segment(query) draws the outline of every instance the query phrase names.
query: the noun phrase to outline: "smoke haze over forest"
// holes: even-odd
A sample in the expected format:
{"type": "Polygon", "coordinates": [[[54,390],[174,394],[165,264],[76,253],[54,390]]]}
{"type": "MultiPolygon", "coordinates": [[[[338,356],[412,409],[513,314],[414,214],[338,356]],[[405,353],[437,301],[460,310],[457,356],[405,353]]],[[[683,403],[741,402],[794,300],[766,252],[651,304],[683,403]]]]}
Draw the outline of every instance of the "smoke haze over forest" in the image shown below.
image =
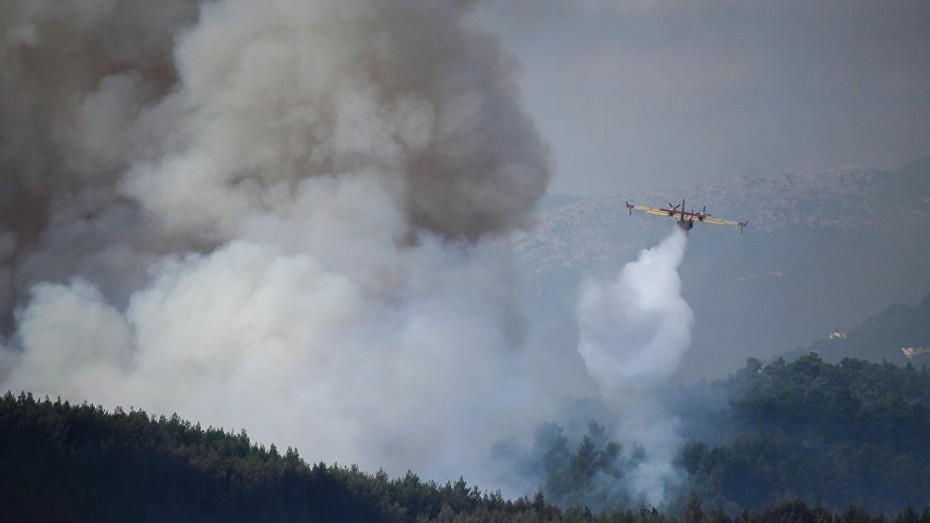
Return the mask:
{"type": "MultiPolygon", "coordinates": [[[[480,480],[492,445],[502,438],[527,436],[543,420],[555,417],[573,397],[593,390],[592,379],[582,376],[569,397],[545,390],[560,370],[525,364],[535,356],[525,342],[528,325],[515,304],[515,280],[507,233],[529,225],[531,212],[551,178],[550,155],[522,106],[512,61],[488,35],[466,23],[467,9],[454,3],[407,0],[385,4],[365,1],[279,2],[267,5],[232,0],[212,3],[174,2],[157,9],[110,2],[14,3],[4,6],[2,61],[2,254],[3,382],[4,388],[180,414],[211,424],[248,427],[260,438],[297,446],[322,458],[400,473],[410,468],[441,480],[465,474],[480,480]]],[[[582,319],[596,313],[582,305],[582,319]]]]}
{"type": "Polygon", "coordinates": [[[534,230],[538,202],[556,178],[557,146],[540,133],[522,90],[519,59],[501,45],[515,36],[490,33],[484,13],[498,4],[447,0],[280,0],[264,3],[243,0],[140,2],[11,0],[0,6],[0,389],[184,416],[206,425],[248,429],[254,439],[298,448],[306,458],[402,474],[408,470],[443,481],[463,476],[486,489],[513,488],[512,495],[535,490],[539,470],[508,482],[514,463],[494,459],[502,442],[528,447],[541,424],[589,414],[576,406],[587,401],[606,439],[619,441],[631,472],[607,487],[658,506],[686,484],[677,456],[686,439],[680,418],[665,407],[663,390],[684,360],[698,316],[685,299],[679,268],[685,261],[688,237],[678,230],[611,268],[614,277],[573,284],[570,336],[550,338],[519,300],[525,281],[513,251],[514,235],[534,230]]]}
{"type": "Polygon", "coordinates": [[[183,414],[206,423],[249,428],[259,437],[306,448],[326,459],[451,477],[503,432],[520,429],[553,408],[535,378],[519,374],[520,320],[512,302],[512,268],[504,233],[524,225],[551,177],[549,154],[521,105],[511,62],[492,38],[464,24],[465,9],[450,2],[340,0],[262,4],[235,0],[137,5],[113,2],[7,2],[2,9],[2,204],[0,217],[4,387],[183,414]]]}

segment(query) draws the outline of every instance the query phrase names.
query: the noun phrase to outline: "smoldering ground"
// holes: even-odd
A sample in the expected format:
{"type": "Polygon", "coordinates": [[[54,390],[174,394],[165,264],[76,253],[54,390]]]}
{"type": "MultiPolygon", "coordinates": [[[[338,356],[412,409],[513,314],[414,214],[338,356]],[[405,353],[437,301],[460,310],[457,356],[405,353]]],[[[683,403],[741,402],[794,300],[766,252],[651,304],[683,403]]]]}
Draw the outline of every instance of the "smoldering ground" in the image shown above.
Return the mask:
{"type": "MultiPolygon", "coordinates": [[[[439,480],[465,476],[493,489],[484,464],[493,443],[504,437],[528,438],[540,420],[558,418],[574,398],[596,390],[586,378],[570,385],[571,397],[548,390],[565,370],[529,365],[535,350],[524,341],[525,323],[514,303],[516,277],[506,235],[531,223],[531,211],[550,179],[550,155],[521,106],[512,62],[493,37],[469,25],[463,1],[369,0],[164,2],[156,4],[72,0],[61,2],[6,1],[0,11],[0,316],[4,319],[0,374],[4,388],[181,415],[208,424],[248,428],[256,439],[299,447],[306,456],[398,473],[411,469],[439,480]]],[[[604,391],[600,365],[591,371],[604,391]]]]}

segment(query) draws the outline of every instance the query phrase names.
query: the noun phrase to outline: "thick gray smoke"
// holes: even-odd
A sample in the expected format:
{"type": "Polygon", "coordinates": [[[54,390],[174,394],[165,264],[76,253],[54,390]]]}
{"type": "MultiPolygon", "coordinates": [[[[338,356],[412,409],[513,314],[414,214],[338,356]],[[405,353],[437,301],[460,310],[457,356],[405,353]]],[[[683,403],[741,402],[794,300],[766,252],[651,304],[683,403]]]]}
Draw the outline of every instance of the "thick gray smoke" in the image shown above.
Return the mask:
{"type": "Polygon", "coordinates": [[[519,373],[520,322],[512,302],[512,268],[505,232],[524,226],[549,180],[548,153],[520,105],[512,65],[493,38],[468,26],[462,2],[427,0],[327,0],[118,2],[114,0],[11,0],[0,6],[0,346],[0,386],[180,415],[209,424],[249,428],[257,438],[300,447],[305,455],[397,472],[410,468],[435,477],[457,477],[502,434],[526,432],[552,412],[536,381],[519,373]]]}
{"type": "Polygon", "coordinates": [[[635,498],[643,498],[654,506],[662,504],[681,481],[681,473],[675,469],[674,461],[682,443],[676,420],[666,412],[659,398],[660,390],[677,368],[690,343],[693,313],[681,294],[681,282],[677,270],[684,256],[688,237],[681,231],[677,230],[654,248],[642,251],[637,259],[623,267],[616,280],[602,283],[589,279],[583,285],[577,312],[580,334],[579,350],[591,375],[595,378],[605,404],[614,410],[619,423],[616,438],[629,448],[643,451],[641,459],[630,473],[628,489],[635,498]]]}

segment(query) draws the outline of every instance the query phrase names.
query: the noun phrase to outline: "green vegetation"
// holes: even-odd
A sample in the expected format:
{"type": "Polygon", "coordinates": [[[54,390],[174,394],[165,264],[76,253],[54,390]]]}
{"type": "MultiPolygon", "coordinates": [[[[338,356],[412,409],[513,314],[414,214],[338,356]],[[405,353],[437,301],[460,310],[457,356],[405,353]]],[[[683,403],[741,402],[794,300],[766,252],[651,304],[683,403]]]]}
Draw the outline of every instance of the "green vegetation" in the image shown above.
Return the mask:
{"type": "Polygon", "coordinates": [[[561,507],[583,506],[596,511],[601,511],[621,507],[630,507],[635,504],[624,488],[625,472],[637,466],[637,456],[629,457],[624,454],[622,446],[607,439],[604,427],[593,422],[588,425],[588,431],[576,448],[572,449],[562,427],[552,423],[545,424],[537,429],[534,450],[523,459],[536,464],[536,475],[545,477],[544,493],[552,502],[561,507]]]}
{"type": "Polygon", "coordinates": [[[691,492],[670,505],[669,514],[637,504],[619,486],[637,458],[606,438],[604,428],[592,423],[578,446],[570,445],[559,426],[547,423],[538,432],[534,454],[543,489],[532,497],[506,501],[499,492],[484,493],[461,480],[443,485],[421,480],[414,472],[392,479],[382,471],[370,475],[353,467],[306,464],[294,449],[265,448],[251,441],[244,431],[238,434],[191,424],[175,416],[154,418],[141,411],[105,411],[102,407],[7,394],[0,399],[0,511],[3,521],[400,521],[603,521],[630,523],[759,523],[777,521],[804,523],[930,523],[930,509],[914,510],[930,503],[930,370],[852,360],[830,365],[812,353],[790,363],[780,359],[765,365],[753,359],[734,376],[713,386],[726,390],[730,435],[715,445],[691,441],[681,452],[680,465],[690,475],[683,492],[691,492]]]}
{"type": "Polygon", "coordinates": [[[728,508],[759,507],[782,498],[798,498],[835,507],[857,503],[873,510],[892,511],[911,503],[920,506],[930,505],[930,371],[849,359],[834,365],[811,353],[787,364],[782,358],[765,366],[753,359],[724,385],[730,390],[730,404],[735,426],[731,442],[713,448],[698,442],[689,443],[681,454],[681,462],[690,475],[693,488],[708,502],[728,508]]]}
{"type": "MultiPolygon", "coordinates": [[[[930,507],[930,370],[847,359],[837,364],[829,364],[813,353],[790,362],[780,359],[765,365],[752,358],[739,372],[721,382],[688,388],[677,402],[676,415],[682,420],[684,436],[691,439],[681,451],[677,462],[687,480],[668,510],[678,513],[686,506],[688,494],[697,496],[706,507],[734,515],[747,508],[761,510],[783,500],[799,500],[836,509],[853,505],[875,512],[892,513],[909,504],[930,507]]],[[[622,486],[639,458],[636,448],[626,450],[604,437],[604,429],[593,423],[581,441],[570,444],[561,427],[550,423],[539,428],[533,449],[522,457],[522,469],[539,473],[546,496],[562,508],[578,504],[596,509],[635,508],[640,501],[631,498],[622,486]]]]}
{"type": "Polygon", "coordinates": [[[244,521],[281,522],[320,521],[414,521],[435,519],[450,521],[459,513],[485,521],[557,521],[561,513],[540,495],[533,499],[504,500],[499,493],[484,494],[462,481],[440,485],[424,482],[412,472],[393,480],[380,471],[372,476],[353,467],[307,465],[292,448],[280,453],[273,445],[267,449],[250,441],[246,433],[234,434],[185,422],[176,416],[153,418],[140,411],[127,412],[118,408],[112,414],[97,406],[35,400],[30,394],[6,394],[0,401],[0,513],[3,521],[123,521],[244,521]]]}

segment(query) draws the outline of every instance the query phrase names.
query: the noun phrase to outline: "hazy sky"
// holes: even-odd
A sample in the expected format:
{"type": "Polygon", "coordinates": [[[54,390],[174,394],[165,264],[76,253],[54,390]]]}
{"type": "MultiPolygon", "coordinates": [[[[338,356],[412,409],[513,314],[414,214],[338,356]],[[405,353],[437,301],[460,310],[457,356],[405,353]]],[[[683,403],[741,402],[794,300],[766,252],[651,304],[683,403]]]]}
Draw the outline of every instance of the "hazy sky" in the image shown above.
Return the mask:
{"type": "Polygon", "coordinates": [[[519,58],[525,102],[554,153],[558,171],[549,192],[591,195],[690,185],[727,177],[817,170],[847,163],[893,169],[930,152],[930,0],[824,0],[810,1],[488,0],[476,6],[475,19],[500,33],[504,45],[519,58]]]}

